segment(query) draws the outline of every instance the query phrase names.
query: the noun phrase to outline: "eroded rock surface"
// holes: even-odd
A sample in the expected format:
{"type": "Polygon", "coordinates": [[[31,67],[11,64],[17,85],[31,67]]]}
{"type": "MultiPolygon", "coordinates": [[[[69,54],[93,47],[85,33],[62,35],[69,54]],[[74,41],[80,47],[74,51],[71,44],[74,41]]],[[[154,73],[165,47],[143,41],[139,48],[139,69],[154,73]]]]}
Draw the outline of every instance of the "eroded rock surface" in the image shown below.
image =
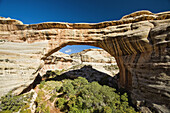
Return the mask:
{"type": "Polygon", "coordinates": [[[0,43],[0,96],[1,96],[12,90],[17,89],[17,92],[20,92],[30,84],[34,79],[37,74],[36,72],[39,67],[40,69],[41,64],[43,64],[44,63],[40,60],[42,56],[43,52],[43,47],[47,46],[47,42],[38,42],[30,44],[26,43],[27,42],[22,43],[10,42],[6,41],[0,43]]]}
{"type": "MultiPolygon", "coordinates": [[[[24,47],[21,43],[25,43],[29,44],[38,42],[40,43],[45,41],[49,42],[45,48],[43,44],[39,47],[42,47],[40,51],[43,51],[43,56],[37,57],[37,61],[44,60],[49,56],[63,47],[67,45],[90,45],[94,46],[99,47],[105,50],[110,54],[115,57],[119,67],[120,71],[120,86],[127,88],[131,93],[132,100],[139,106],[144,106],[152,108],[159,112],[169,112],[170,106],[170,74],[169,76],[170,68],[170,12],[166,12],[155,14],[148,11],[140,11],[125,16],[121,19],[117,21],[112,21],[99,23],[95,24],[81,23],[76,24],[68,23],[62,23],[50,22],[42,23],[38,24],[26,25],[21,22],[20,21],[8,18],[0,18],[0,37],[2,45],[0,48],[1,52],[1,56],[8,54],[3,52],[3,44],[12,43],[16,43],[19,45],[21,45],[20,48],[24,47]]],[[[4,62],[5,57],[3,57],[1,61],[2,71],[4,71],[7,66],[4,62]]],[[[39,72],[35,68],[34,71],[27,71],[26,75],[30,78],[33,74],[29,74],[32,73],[39,72]]],[[[5,78],[11,76],[12,74],[8,75],[3,73],[0,76],[5,78]]],[[[4,80],[0,82],[4,85],[4,80]]],[[[11,61],[12,57],[7,60],[11,61]]],[[[19,56],[23,56],[20,52],[19,56]]],[[[16,60],[19,57],[15,57],[16,60]]],[[[19,63],[14,63],[17,65],[19,63]]]]}

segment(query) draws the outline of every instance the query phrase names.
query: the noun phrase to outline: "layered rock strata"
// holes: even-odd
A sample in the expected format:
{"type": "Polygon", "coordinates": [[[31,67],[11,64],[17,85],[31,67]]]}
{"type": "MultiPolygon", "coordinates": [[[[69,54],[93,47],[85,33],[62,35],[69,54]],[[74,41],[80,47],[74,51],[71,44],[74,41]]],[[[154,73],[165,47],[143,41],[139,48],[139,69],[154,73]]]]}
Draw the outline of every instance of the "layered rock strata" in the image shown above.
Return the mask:
{"type": "MultiPolygon", "coordinates": [[[[0,35],[1,43],[14,43],[21,44],[21,48],[23,47],[21,43],[26,43],[30,44],[32,43],[48,41],[47,47],[41,48],[43,52],[41,59],[43,61],[49,56],[63,47],[67,45],[90,45],[102,48],[103,49],[116,58],[120,71],[120,86],[127,88],[131,93],[132,100],[139,106],[145,106],[156,109],[159,112],[169,112],[170,106],[170,74],[169,76],[170,68],[170,12],[166,12],[155,14],[148,11],[140,11],[125,16],[121,19],[117,21],[102,22],[96,24],[80,23],[76,24],[68,23],[63,23],[49,22],[29,25],[25,25],[21,22],[17,20],[6,18],[0,18],[0,35]]],[[[2,56],[8,53],[3,53],[2,49],[0,48],[2,56]]],[[[1,76],[7,76],[7,74],[1,74],[1,76]]],[[[34,73],[39,71],[35,69],[34,73]]],[[[31,76],[28,72],[26,75],[31,76]]],[[[1,66],[4,65],[1,61],[1,66]]],[[[44,45],[39,46],[43,47],[44,45]]],[[[4,68],[0,70],[4,70],[4,68]]]]}
{"type": "Polygon", "coordinates": [[[22,90],[28,86],[34,80],[36,75],[37,75],[37,69],[40,68],[42,61],[40,60],[42,56],[43,52],[43,48],[47,46],[47,42],[38,42],[29,44],[25,42],[23,43],[9,42],[7,41],[3,42],[0,42],[0,96],[4,95],[5,94],[12,90],[17,89],[17,92],[22,92],[22,90]]]}

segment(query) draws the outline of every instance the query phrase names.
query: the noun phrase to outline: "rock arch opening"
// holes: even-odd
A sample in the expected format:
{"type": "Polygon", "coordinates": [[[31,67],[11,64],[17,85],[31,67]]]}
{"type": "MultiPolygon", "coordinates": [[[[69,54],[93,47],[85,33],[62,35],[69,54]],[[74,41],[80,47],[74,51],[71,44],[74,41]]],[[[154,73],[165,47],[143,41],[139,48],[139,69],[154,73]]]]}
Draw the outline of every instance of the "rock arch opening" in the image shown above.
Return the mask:
{"type": "Polygon", "coordinates": [[[84,66],[89,65],[93,68],[104,73],[106,73],[111,76],[113,77],[115,75],[119,73],[119,69],[116,62],[115,58],[109,54],[109,53],[102,49],[97,47],[91,46],[87,46],[78,45],[74,46],[68,46],[64,47],[58,51],[47,57],[44,61],[44,66],[41,70],[41,75],[42,75],[48,70],[63,70],[76,69],[81,68],[84,66]]]}

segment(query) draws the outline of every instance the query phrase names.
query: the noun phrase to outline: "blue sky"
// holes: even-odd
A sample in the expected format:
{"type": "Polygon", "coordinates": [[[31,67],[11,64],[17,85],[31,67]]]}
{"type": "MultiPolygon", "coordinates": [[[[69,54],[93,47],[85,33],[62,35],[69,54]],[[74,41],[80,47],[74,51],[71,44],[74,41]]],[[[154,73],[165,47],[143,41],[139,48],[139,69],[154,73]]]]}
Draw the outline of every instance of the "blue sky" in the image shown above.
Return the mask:
{"type": "MultiPolygon", "coordinates": [[[[15,19],[21,20],[24,24],[30,24],[44,22],[50,21],[59,22],[63,22],[78,23],[82,22],[93,23],[101,22],[103,21],[118,20],[123,16],[130,13],[141,10],[149,10],[154,13],[156,13],[166,11],[170,11],[170,0],[0,0],[0,16],[5,17],[9,17],[15,19]]],[[[67,46],[60,50],[61,51],[67,53],[65,52],[72,53],[82,51],[83,49],[92,48],[91,46],[86,46],[82,45],[84,46],[67,46]],[[70,49],[70,52],[66,51],[70,49]]]]}

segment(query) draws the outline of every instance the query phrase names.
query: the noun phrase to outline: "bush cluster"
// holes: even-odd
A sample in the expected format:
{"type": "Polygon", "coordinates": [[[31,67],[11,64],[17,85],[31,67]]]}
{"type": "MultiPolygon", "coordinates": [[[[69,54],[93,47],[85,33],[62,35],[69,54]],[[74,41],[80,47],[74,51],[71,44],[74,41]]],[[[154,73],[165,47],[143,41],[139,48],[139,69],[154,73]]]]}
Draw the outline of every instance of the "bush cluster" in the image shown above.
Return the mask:
{"type": "Polygon", "coordinates": [[[89,83],[85,78],[80,77],[74,80],[69,80],[65,81],[63,85],[56,91],[60,93],[60,95],[58,95],[58,98],[55,103],[56,108],[58,108],[62,111],[64,112],[75,113],[117,113],[124,113],[122,112],[131,113],[135,113],[135,111],[128,103],[128,97],[126,93],[125,93],[121,95],[117,93],[116,94],[116,89],[110,87],[105,85],[103,86],[102,86],[96,82],[89,83]]]}
{"type": "MultiPolygon", "coordinates": [[[[10,113],[17,112],[21,109],[21,111],[23,111],[23,112],[24,113],[24,111],[24,109],[25,109],[28,108],[29,108],[30,99],[32,98],[33,94],[34,93],[28,93],[30,94],[16,96],[11,93],[8,93],[8,94],[2,97],[1,96],[0,102],[1,100],[0,108],[0,112],[3,113],[10,113]],[[23,109],[22,109],[23,108],[25,108],[23,109]]],[[[26,110],[29,111],[31,110],[26,110]]]]}
{"type": "MultiPolygon", "coordinates": [[[[101,85],[97,82],[88,82],[86,78],[81,77],[77,77],[79,78],[73,80],[65,79],[61,81],[42,81],[39,86],[38,96],[37,97],[35,101],[36,107],[36,112],[46,113],[50,113],[50,109],[49,102],[53,103],[54,101],[56,109],[62,112],[75,113],[136,113],[136,111],[130,106],[129,106],[127,93],[119,93],[113,88],[105,85],[101,85]],[[51,97],[46,100],[45,96],[49,97],[51,97]]],[[[0,107],[0,113],[11,113],[20,111],[22,113],[30,113],[31,111],[29,107],[30,101],[33,95],[33,93],[24,94],[17,96],[15,96],[10,93],[9,94],[5,96],[0,99],[1,102],[0,107]]]]}

